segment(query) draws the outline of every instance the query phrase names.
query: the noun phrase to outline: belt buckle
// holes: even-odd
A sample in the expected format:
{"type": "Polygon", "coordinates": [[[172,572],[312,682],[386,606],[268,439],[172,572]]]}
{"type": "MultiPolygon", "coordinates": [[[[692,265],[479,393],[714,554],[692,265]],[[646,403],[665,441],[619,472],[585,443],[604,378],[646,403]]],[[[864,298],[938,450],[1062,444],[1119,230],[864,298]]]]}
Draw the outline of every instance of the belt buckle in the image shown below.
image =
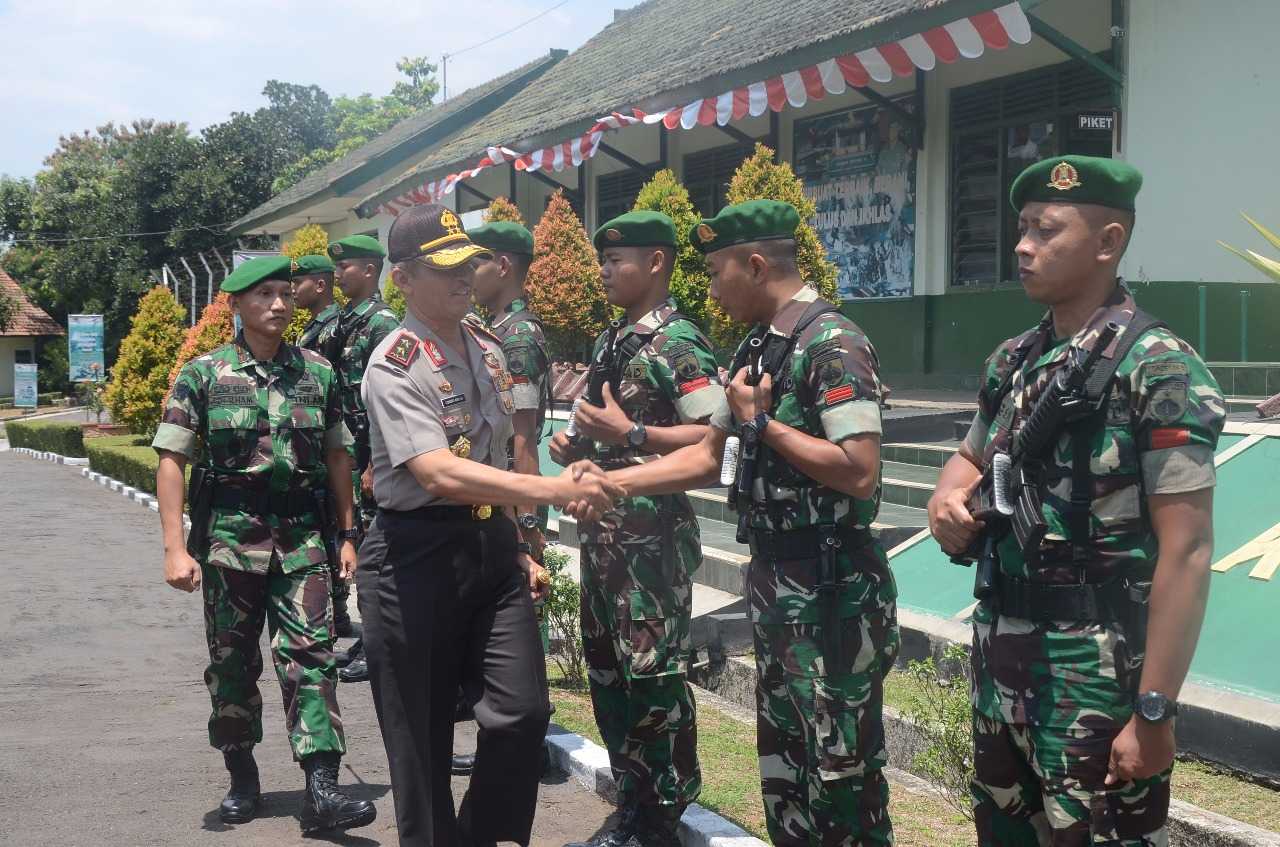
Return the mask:
{"type": "Polygon", "coordinates": [[[472,519],[481,521],[488,520],[492,515],[492,506],[485,504],[472,506],[472,519]]]}

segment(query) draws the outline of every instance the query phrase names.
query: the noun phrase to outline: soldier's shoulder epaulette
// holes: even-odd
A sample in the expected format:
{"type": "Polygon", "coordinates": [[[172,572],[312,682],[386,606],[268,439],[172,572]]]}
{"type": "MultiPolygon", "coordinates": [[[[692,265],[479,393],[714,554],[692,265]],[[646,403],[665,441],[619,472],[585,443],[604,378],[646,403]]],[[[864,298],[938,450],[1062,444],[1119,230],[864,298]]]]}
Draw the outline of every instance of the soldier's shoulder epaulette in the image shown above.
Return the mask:
{"type": "Polygon", "coordinates": [[[328,369],[332,369],[332,364],[325,358],[318,353],[308,348],[299,347],[295,347],[301,355],[306,363],[328,369]]]}
{"type": "Polygon", "coordinates": [[[401,329],[384,351],[384,357],[386,361],[405,369],[410,367],[422,346],[421,341],[414,333],[406,329],[401,329]]]}

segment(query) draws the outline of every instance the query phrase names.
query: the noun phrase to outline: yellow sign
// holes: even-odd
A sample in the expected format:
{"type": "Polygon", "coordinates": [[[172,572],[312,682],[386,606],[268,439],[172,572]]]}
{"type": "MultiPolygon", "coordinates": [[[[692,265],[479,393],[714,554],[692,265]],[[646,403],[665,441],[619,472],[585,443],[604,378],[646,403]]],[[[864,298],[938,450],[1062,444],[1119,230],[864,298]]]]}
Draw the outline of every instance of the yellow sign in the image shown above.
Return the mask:
{"type": "Polygon", "coordinates": [[[1226,572],[1238,565],[1257,559],[1257,563],[1249,574],[1251,578],[1270,581],[1280,564],[1280,522],[1216,563],[1211,568],[1216,572],[1226,572]]]}

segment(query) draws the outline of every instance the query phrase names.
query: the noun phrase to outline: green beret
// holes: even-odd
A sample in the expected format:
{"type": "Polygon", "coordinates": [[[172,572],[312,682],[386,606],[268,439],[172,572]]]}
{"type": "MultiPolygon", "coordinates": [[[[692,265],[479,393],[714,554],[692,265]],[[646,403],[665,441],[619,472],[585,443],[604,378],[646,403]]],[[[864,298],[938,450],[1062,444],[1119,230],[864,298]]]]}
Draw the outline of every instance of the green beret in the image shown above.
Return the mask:
{"type": "Polygon", "coordinates": [[[703,220],[690,231],[690,243],[704,254],[713,252],[738,244],[769,240],[794,238],[801,219],[795,207],[788,203],[765,199],[756,199],[725,207],[713,218],[703,220]]]}
{"type": "Polygon", "coordinates": [[[292,277],[335,272],[335,266],[328,257],[312,254],[298,258],[292,267],[292,277]]]}
{"type": "Polygon", "coordinates": [[[378,240],[372,236],[364,235],[352,235],[329,244],[328,253],[331,258],[336,260],[358,258],[382,258],[386,257],[386,252],[378,240]]]}
{"type": "Polygon", "coordinates": [[[1069,155],[1045,159],[1026,168],[1014,181],[1010,190],[1010,203],[1015,211],[1020,211],[1028,202],[1091,204],[1128,211],[1135,211],[1135,199],[1143,180],[1141,173],[1131,165],[1120,160],[1079,155],[1069,155]]]}
{"type": "Polygon", "coordinates": [[[219,290],[230,293],[240,293],[267,279],[289,281],[291,277],[291,266],[295,264],[293,260],[286,256],[254,257],[243,263],[224,279],[219,290]]]}
{"type": "Polygon", "coordinates": [[[526,227],[511,221],[494,221],[467,231],[473,243],[493,251],[532,256],[534,251],[534,238],[526,227]]]}
{"type": "Polygon", "coordinates": [[[668,216],[660,212],[648,211],[633,211],[611,219],[595,231],[593,241],[597,251],[612,247],[676,246],[676,235],[673,220],[668,216]]]}

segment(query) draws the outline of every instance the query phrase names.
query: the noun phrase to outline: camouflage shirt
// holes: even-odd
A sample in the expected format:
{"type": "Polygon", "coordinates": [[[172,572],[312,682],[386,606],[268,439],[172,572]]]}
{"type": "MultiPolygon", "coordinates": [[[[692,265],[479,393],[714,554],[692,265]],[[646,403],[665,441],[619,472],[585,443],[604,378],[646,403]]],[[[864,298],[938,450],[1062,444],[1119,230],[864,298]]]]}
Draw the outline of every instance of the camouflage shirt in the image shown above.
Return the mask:
{"type": "MultiPolygon", "coordinates": [[[[773,379],[773,419],[810,436],[837,444],[856,435],[882,433],[880,405],[883,394],[877,354],[863,331],[847,317],[838,313],[822,314],[802,329],[792,352],[773,379]]],[[[759,452],[749,524],[756,531],[789,531],[825,524],[868,530],[879,509],[879,487],[869,499],[856,498],[817,483],[763,444],[759,452]]],[[[823,612],[817,582],[817,570],[812,559],[781,559],[752,566],[748,574],[747,591],[752,620],[761,624],[817,624],[823,612]]],[[[835,560],[834,580],[840,585],[838,604],[841,618],[851,618],[884,609],[897,598],[897,588],[881,543],[873,540],[856,548],[841,550],[835,560]]],[[[806,311],[819,299],[815,288],[805,285],[775,315],[769,327],[756,326],[743,342],[743,350],[752,337],[764,337],[766,351],[774,344],[787,344],[806,311]]],[[[710,422],[720,430],[731,431],[735,425],[726,399],[710,422]]]]}
{"type": "Polygon", "coordinates": [[[358,303],[349,303],[343,310],[340,320],[343,327],[359,323],[359,327],[347,336],[339,365],[342,371],[343,383],[342,401],[344,413],[348,415],[364,413],[365,407],[360,388],[373,350],[394,330],[400,325],[400,320],[376,293],[358,303]]]}
{"type": "Polygon", "coordinates": [[[488,330],[500,338],[512,381],[512,394],[517,411],[537,410],[537,427],[541,431],[547,411],[547,386],[549,363],[542,323],[538,316],[529,311],[525,300],[517,297],[487,326],[488,330]]]}
{"type": "MultiPolygon", "coordinates": [[[[775,376],[772,418],[803,433],[838,444],[851,436],[882,432],[880,406],[883,395],[877,354],[864,332],[843,314],[829,313],[815,319],[801,332],[784,372],[775,376]]],[[[880,489],[869,499],[858,499],[816,483],[766,447],[760,450],[760,462],[755,482],[757,489],[751,520],[752,528],[781,532],[825,523],[868,529],[878,513],[880,489]]],[[[753,337],[776,336],[774,343],[790,338],[806,309],[819,298],[815,289],[806,285],[779,311],[768,328],[757,326],[742,343],[743,350],[753,337]]],[[[729,432],[735,427],[726,401],[710,422],[718,428],[729,432]]]]}
{"type": "MultiPolygon", "coordinates": [[[[242,485],[255,491],[288,492],[326,483],[325,450],[347,447],[351,440],[341,416],[335,373],[327,361],[313,352],[283,343],[272,361],[257,361],[241,338],[185,364],[166,400],[162,419],[152,444],[156,450],[171,451],[205,463],[223,480],[220,485],[242,485]]],[[[289,518],[256,514],[230,507],[215,506],[208,564],[265,574],[276,555],[287,573],[325,560],[325,550],[314,518],[289,518]]]]}
{"type": "Polygon", "coordinates": [[[317,352],[321,352],[325,341],[336,328],[341,308],[335,303],[331,303],[319,313],[314,315],[305,327],[298,339],[297,346],[317,352]]]}
{"type": "MultiPolygon", "coordinates": [[[[1039,566],[1031,569],[1011,532],[999,546],[1002,574],[1037,582],[1104,582],[1121,577],[1149,581],[1156,565],[1157,543],[1146,512],[1146,496],[1192,492],[1215,485],[1214,450],[1225,421],[1225,406],[1218,384],[1193,348],[1166,328],[1154,328],[1145,332],[1118,366],[1103,419],[1092,438],[1092,558],[1081,567],[1072,561],[1067,515],[1072,483],[1072,437],[1064,431],[1053,448],[1044,495],[1043,516],[1048,525],[1039,566]]],[[[999,618],[984,604],[973,615],[979,631],[975,656],[975,704],[984,715],[1009,722],[1068,726],[1078,720],[1080,709],[1095,709],[1118,720],[1128,713],[1131,682],[1142,666],[1140,639],[1129,640],[1120,622],[1094,623],[1071,621],[1036,623],[999,618]]],[[[998,409],[987,409],[1011,366],[1015,350],[1037,333],[1036,329],[1002,343],[987,361],[981,404],[962,449],[986,466],[997,450],[1006,450],[1055,372],[1067,361],[1071,348],[1088,351],[1107,321],[1127,326],[1136,310],[1131,292],[1122,284],[1074,337],[1053,341],[1012,376],[1011,389],[998,409]]]]}
{"type": "MultiPolygon", "coordinates": [[[[691,321],[680,317],[667,321],[677,309],[674,300],[669,299],[618,333],[615,345],[619,347],[630,337],[638,335],[646,340],[627,362],[618,361],[618,386],[611,385],[615,399],[629,418],[646,426],[667,427],[700,422],[712,414],[724,400],[723,386],[709,341],[691,321]]],[[[656,512],[657,498],[636,497],[625,500],[619,511],[608,514],[597,526],[582,529],[595,543],[611,543],[624,535],[650,535],[641,525],[648,526],[656,512]]],[[[593,443],[587,456],[602,465],[611,468],[642,462],[649,454],[644,449],[593,443]]],[[[692,510],[685,495],[672,495],[682,516],[692,519],[692,510]]],[[[602,333],[596,341],[594,359],[607,339],[607,333],[602,333]]]]}

